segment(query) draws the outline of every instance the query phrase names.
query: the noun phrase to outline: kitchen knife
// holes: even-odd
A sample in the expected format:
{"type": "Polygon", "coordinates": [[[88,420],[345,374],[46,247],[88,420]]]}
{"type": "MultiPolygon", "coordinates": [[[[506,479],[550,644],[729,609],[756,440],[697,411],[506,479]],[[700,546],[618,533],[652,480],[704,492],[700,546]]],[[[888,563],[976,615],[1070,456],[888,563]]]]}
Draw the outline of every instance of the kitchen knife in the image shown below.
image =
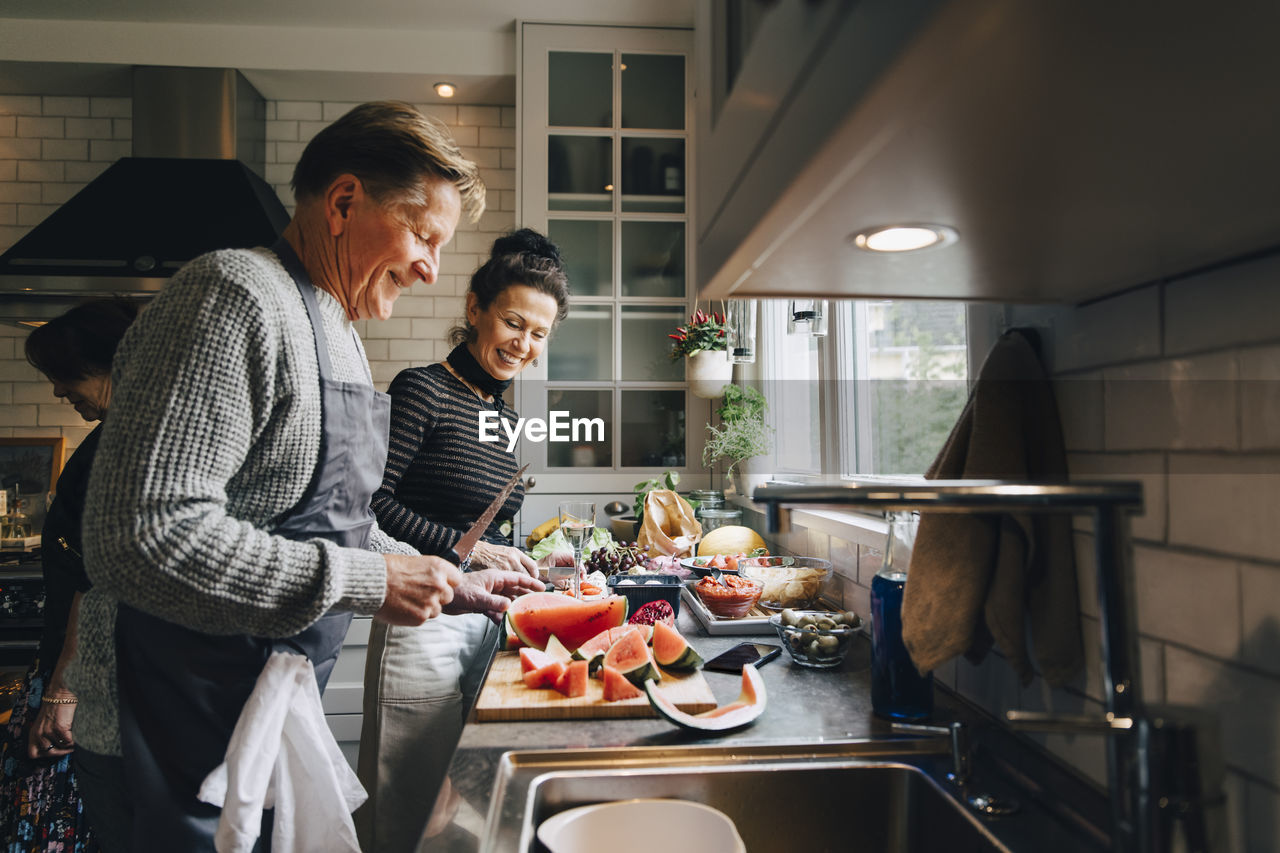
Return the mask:
{"type": "Polygon", "coordinates": [[[521,477],[530,464],[526,463],[516,473],[452,549],[458,560],[459,568],[464,572],[468,571],[473,550],[482,535],[519,482],[521,477]]]}

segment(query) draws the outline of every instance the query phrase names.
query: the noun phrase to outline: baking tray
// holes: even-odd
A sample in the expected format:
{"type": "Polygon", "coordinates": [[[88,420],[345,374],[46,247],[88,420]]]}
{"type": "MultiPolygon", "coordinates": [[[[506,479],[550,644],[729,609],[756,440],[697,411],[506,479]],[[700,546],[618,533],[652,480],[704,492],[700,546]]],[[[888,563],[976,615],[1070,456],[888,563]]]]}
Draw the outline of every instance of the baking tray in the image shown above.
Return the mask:
{"type": "Polygon", "coordinates": [[[772,612],[756,606],[746,616],[738,618],[722,618],[711,613],[687,585],[681,589],[681,597],[688,609],[710,635],[776,634],[776,629],[768,622],[772,612]]]}

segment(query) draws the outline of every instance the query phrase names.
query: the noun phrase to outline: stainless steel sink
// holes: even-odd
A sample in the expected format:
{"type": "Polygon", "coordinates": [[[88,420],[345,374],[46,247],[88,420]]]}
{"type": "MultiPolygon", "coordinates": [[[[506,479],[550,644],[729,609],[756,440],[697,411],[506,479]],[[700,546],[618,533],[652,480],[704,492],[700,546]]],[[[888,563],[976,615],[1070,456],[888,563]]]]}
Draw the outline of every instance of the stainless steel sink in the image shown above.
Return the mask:
{"type": "MultiPolygon", "coordinates": [[[[954,801],[922,767],[943,767],[945,759],[930,742],[868,742],[729,750],[724,748],[591,750],[506,754],[500,763],[482,850],[544,853],[534,834],[539,823],[557,812],[582,805],[639,797],[660,797],[693,800],[719,809],[733,819],[750,853],[848,851],[923,853],[1011,853],[984,824],[954,801]]],[[[655,828],[655,846],[660,848],[661,828],[655,828]]]]}
{"type": "MultiPolygon", "coordinates": [[[[1008,852],[973,818],[960,809],[919,769],[903,764],[835,763],[829,764],[778,763],[739,768],[729,766],[640,770],[622,774],[606,771],[548,773],[536,780],[522,838],[531,841],[541,821],[562,810],[584,804],[641,797],[675,798],[699,802],[721,810],[734,821],[749,853],[846,853],[852,849],[888,853],[985,853],[1008,852]]],[[[655,847],[661,849],[661,828],[655,827],[655,847]]],[[[521,850],[544,850],[535,842],[531,847],[522,843],[521,850]]]]}

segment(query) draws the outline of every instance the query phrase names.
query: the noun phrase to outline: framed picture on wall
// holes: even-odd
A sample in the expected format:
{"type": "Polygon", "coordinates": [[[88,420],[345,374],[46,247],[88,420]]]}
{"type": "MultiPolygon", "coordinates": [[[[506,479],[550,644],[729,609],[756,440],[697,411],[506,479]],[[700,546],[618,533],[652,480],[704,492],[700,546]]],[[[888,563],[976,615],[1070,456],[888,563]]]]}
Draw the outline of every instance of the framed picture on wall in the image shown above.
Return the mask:
{"type": "Polygon", "coordinates": [[[0,489],[12,491],[16,485],[19,494],[38,494],[54,492],[64,461],[65,437],[54,437],[8,438],[0,437],[0,489]]]}

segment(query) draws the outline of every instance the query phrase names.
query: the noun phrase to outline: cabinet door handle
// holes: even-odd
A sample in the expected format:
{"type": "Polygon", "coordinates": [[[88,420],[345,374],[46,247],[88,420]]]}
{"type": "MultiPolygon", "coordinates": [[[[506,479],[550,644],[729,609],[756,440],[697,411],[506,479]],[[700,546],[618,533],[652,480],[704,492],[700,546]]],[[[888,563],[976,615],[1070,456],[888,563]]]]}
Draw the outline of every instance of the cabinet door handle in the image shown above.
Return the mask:
{"type": "Polygon", "coordinates": [[[526,493],[532,490],[536,485],[536,478],[533,476],[527,476],[524,481],[524,486],[526,493]]]}

